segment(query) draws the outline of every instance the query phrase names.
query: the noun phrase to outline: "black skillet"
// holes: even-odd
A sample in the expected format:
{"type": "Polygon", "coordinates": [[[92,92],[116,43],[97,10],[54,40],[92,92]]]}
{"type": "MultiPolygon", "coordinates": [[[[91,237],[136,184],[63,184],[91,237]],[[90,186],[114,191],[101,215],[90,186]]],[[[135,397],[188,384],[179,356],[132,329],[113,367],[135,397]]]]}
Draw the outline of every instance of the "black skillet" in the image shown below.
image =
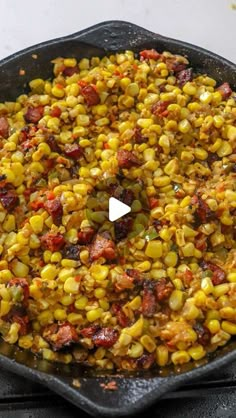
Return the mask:
{"type": "MultiPolygon", "coordinates": [[[[92,415],[106,417],[124,416],[139,412],[157,400],[166,393],[182,385],[199,378],[231,362],[236,360],[236,342],[232,341],[209,358],[179,367],[171,368],[139,374],[99,374],[92,371],[87,372],[78,367],[67,365],[56,365],[35,357],[30,353],[0,341],[0,365],[10,371],[45,385],[76,405],[92,415]],[[110,381],[116,381],[117,390],[112,391],[104,389],[101,385],[110,381]],[[73,383],[74,379],[81,384],[77,388],[73,383]]],[[[192,65],[197,71],[207,73],[221,83],[227,80],[236,91],[236,65],[213,53],[193,45],[164,37],[132,24],[119,21],[109,21],[94,26],[69,36],[45,42],[16,53],[0,62],[0,100],[12,100],[22,93],[31,79],[40,77],[49,79],[52,75],[52,67],[51,60],[59,56],[80,58],[84,57],[101,56],[110,52],[121,51],[128,49],[138,51],[149,48],[155,48],[159,51],[167,50],[178,54],[187,55],[192,65]]]]}

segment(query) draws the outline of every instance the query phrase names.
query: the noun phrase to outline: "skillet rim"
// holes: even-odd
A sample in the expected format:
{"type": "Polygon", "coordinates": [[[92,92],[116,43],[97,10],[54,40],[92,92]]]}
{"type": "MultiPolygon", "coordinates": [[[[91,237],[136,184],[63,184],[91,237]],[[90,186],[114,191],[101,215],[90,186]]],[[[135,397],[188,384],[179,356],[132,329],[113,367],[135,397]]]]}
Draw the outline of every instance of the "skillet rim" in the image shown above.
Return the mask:
{"type": "MultiPolygon", "coordinates": [[[[5,368],[20,375],[43,384],[47,387],[53,390],[90,414],[100,416],[123,416],[136,413],[149,406],[162,396],[168,391],[176,388],[196,378],[203,377],[214,369],[225,365],[236,359],[236,349],[226,354],[221,354],[223,349],[219,349],[219,357],[200,367],[184,373],[162,377],[145,378],[140,377],[136,378],[119,377],[113,376],[112,380],[117,380],[118,386],[125,380],[127,393],[131,392],[134,397],[134,388],[129,385],[132,381],[144,382],[141,388],[142,394],[139,394],[135,403],[130,402],[121,407],[101,405],[91,399],[88,394],[82,394],[79,390],[74,387],[62,376],[49,375],[38,370],[35,370],[7,356],[0,354],[0,364],[5,368]]],[[[210,59],[216,60],[225,65],[227,69],[236,72],[236,64],[212,52],[198,46],[154,33],[135,24],[123,21],[115,20],[109,20],[91,26],[73,34],[43,42],[14,53],[0,61],[0,69],[6,64],[13,63],[18,58],[34,53],[36,50],[40,51],[55,45],[59,45],[64,42],[77,41],[91,46],[90,39],[92,37],[96,38],[97,34],[104,32],[112,35],[112,42],[116,42],[121,30],[125,30],[120,40],[124,40],[124,36],[130,36],[129,31],[140,34],[140,38],[137,43],[134,41],[134,49],[141,49],[140,43],[145,44],[164,42],[171,44],[172,52],[175,47],[182,49],[191,50],[193,53],[202,54],[210,59]]],[[[102,48],[106,51],[122,50],[122,48],[116,48],[116,43],[112,43],[112,48],[107,48],[107,43],[102,40],[103,44],[99,40],[91,45],[102,48]]],[[[119,391],[113,392],[106,391],[106,396],[115,406],[115,402],[119,397],[119,391]]],[[[104,382],[104,377],[90,377],[86,378],[91,383],[99,385],[104,382]]]]}

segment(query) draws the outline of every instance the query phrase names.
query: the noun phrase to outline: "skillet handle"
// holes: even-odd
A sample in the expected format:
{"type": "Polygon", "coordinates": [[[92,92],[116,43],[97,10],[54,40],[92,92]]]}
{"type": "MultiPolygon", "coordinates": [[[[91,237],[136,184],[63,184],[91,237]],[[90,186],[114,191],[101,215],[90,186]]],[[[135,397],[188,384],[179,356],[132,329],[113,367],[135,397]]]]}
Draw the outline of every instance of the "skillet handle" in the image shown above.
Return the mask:
{"type": "Polygon", "coordinates": [[[150,48],[153,47],[153,42],[157,41],[164,38],[160,35],[156,34],[136,25],[127,22],[121,21],[107,21],[98,24],[90,28],[73,34],[69,37],[74,40],[85,41],[90,44],[109,51],[126,50],[124,49],[140,50],[144,45],[147,49],[150,41],[150,48]]]}

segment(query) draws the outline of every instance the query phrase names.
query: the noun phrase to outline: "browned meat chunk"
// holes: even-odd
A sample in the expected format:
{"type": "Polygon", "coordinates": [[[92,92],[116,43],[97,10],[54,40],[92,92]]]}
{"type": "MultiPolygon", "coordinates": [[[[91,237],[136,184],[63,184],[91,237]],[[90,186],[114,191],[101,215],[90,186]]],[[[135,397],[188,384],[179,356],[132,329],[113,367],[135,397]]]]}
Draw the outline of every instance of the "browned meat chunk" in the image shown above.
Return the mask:
{"type": "Polygon", "coordinates": [[[65,155],[74,160],[78,160],[79,158],[83,156],[83,151],[82,147],[77,144],[66,144],[64,149],[65,155]]]}
{"type": "Polygon", "coordinates": [[[26,122],[30,123],[34,123],[36,124],[43,116],[44,111],[44,107],[43,106],[39,106],[37,107],[28,107],[26,114],[25,113],[24,117],[26,121],[26,122]]]}
{"type": "Polygon", "coordinates": [[[53,252],[60,251],[58,250],[62,249],[65,244],[65,240],[63,236],[61,234],[57,233],[47,233],[41,237],[41,241],[43,248],[47,249],[53,252]]]}
{"type": "Polygon", "coordinates": [[[157,304],[155,292],[155,288],[152,281],[148,282],[148,281],[144,283],[143,295],[142,302],[142,312],[144,316],[149,317],[153,316],[154,312],[155,313],[157,306],[157,304]]]}
{"type": "Polygon", "coordinates": [[[15,190],[11,190],[4,189],[0,190],[0,201],[3,207],[3,208],[7,210],[7,212],[12,212],[15,208],[15,207],[19,205],[19,198],[15,190]]]}
{"type": "Polygon", "coordinates": [[[6,117],[2,116],[1,118],[0,116],[0,136],[4,138],[7,138],[9,134],[9,127],[10,129],[8,121],[6,117]]]}
{"type": "Polygon", "coordinates": [[[48,200],[44,205],[46,210],[52,218],[54,224],[58,226],[61,224],[63,213],[63,208],[61,204],[60,199],[56,199],[52,200],[48,200]]]}
{"type": "Polygon", "coordinates": [[[60,325],[56,324],[53,324],[46,327],[43,332],[43,337],[51,346],[54,351],[57,351],[69,346],[74,343],[78,342],[78,336],[75,327],[69,323],[65,323],[60,325]]]}
{"type": "Polygon", "coordinates": [[[95,234],[95,230],[93,228],[89,227],[88,227],[78,232],[78,243],[81,245],[85,245],[90,243],[93,238],[94,234],[95,234]]]}
{"type": "Polygon", "coordinates": [[[209,330],[199,322],[197,322],[193,327],[196,333],[198,338],[198,342],[202,345],[205,346],[210,343],[211,335],[209,330]]]}
{"type": "Polygon", "coordinates": [[[100,98],[97,92],[93,86],[91,85],[86,85],[88,86],[84,86],[81,90],[81,93],[84,98],[85,101],[88,106],[91,106],[96,105],[100,103],[100,98]]]}
{"type": "Polygon", "coordinates": [[[224,100],[228,99],[231,95],[232,94],[232,90],[228,82],[226,82],[224,83],[217,88],[217,90],[221,93],[223,100],[224,100]]]}
{"type": "Polygon", "coordinates": [[[144,50],[139,53],[140,54],[140,58],[144,60],[145,59],[150,59],[157,60],[160,56],[160,55],[155,49],[152,49],[148,50],[144,50]]]}
{"type": "Polygon", "coordinates": [[[109,348],[113,346],[117,340],[118,338],[118,331],[112,328],[106,327],[99,329],[93,336],[92,339],[95,345],[99,347],[109,348]]]}
{"type": "Polygon", "coordinates": [[[112,310],[117,318],[117,320],[120,326],[124,328],[128,326],[129,324],[129,319],[126,315],[124,311],[123,312],[122,307],[121,305],[117,303],[113,303],[112,306],[112,310]]]}
{"type": "Polygon", "coordinates": [[[156,293],[157,299],[158,301],[162,301],[168,298],[171,294],[173,290],[173,284],[168,279],[164,278],[163,278],[159,280],[156,285],[156,293]]]}
{"type": "Polygon", "coordinates": [[[193,72],[192,68],[188,68],[181,71],[176,74],[177,81],[180,86],[183,87],[187,82],[192,81],[193,77],[193,72]]]}
{"type": "Polygon", "coordinates": [[[134,166],[140,165],[140,162],[138,158],[134,155],[132,151],[125,150],[123,149],[119,149],[117,153],[118,166],[121,168],[126,168],[128,169],[134,166]]]}
{"type": "Polygon", "coordinates": [[[213,272],[213,274],[211,278],[213,285],[215,286],[223,283],[226,282],[226,273],[218,266],[210,262],[203,261],[201,265],[201,267],[205,270],[209,270],[213,272]]]}
{"type": "Polygon", "coordinates": [[[101,257],[103,257],[108,260],[113,260],[116,256],[115,249],[115,245],[113,241],[99,234],[97,234],[91,245],[90,250],[90,257],[92,261],[96,260],[101,257]]]}

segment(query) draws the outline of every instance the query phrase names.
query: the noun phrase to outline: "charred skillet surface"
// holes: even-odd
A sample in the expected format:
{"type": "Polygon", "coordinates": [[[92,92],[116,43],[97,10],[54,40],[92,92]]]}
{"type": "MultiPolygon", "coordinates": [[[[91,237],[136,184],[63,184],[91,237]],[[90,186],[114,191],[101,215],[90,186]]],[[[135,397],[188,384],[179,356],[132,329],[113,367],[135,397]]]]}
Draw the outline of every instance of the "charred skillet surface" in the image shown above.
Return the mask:
{"type": "MultiPolygon", "coordinates": [[[[236,342],[231,341],[227,346],[220,350],[211,358],[173,369],[164,369],[161,374],[158,370],[140,374],[114,375],[97,374],[93,371],[86,372],[80,368],[69,365],[54,364],[35,357],[29,351],[23,351],[0,340],[0,365],[10,371],[40,383],[53,390],[74,404],[92,415],[104,417],[126,416],[140,411],[153,403],[168,391],[175,389],[181,385],[205,375],[231,362],[236,360],[236,342]],[[117,387],[114,391],[106,390],[100,385],[114,380],[117,387]],[[73,378],[78,378],[81,386],[77,388],[73,386],[73,378]]],[[[57,56],[72,57],[84,57],[101,56],[109,52],[130,49],[137,51],[148,48],[155,48],[159,51],[168,50],[176,54],[187,55],[194,69],[200,72],[207,73],[213,77],[220,83],[228,81],[232,88],[236,89],[236,65],[208,51],[190,44],[158,35],[130,23],[118,21],[107,21],[99,24],[69,36],[45,42],[16,53],[0,62],[0,100],[12,100],[24,90],[30,80],[37,77],[50,78],[52,74],[52,66],[48,63],[57,56]],[[24,75],[19,75],[20,70],[24,70],[24,75]],[[32,58],[36,54],[38,59],[32,58]]]]}

